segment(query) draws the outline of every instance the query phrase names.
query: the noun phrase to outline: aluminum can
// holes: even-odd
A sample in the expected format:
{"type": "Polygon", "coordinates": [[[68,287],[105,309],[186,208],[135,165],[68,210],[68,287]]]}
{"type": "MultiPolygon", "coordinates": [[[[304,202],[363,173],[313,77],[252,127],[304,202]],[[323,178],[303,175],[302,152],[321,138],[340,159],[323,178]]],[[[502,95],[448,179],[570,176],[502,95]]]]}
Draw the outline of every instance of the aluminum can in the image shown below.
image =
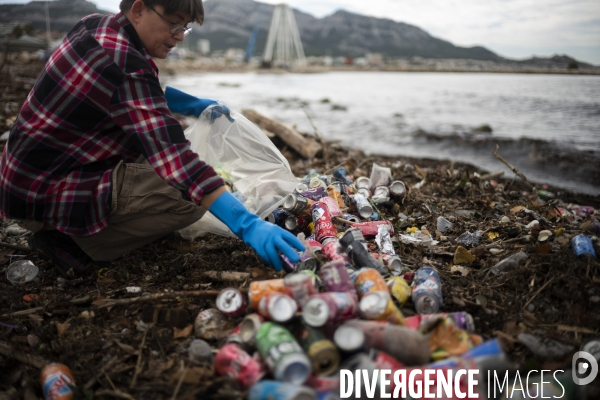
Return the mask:
{"type": "Polygon", "coordinates": [[[331,217],[331,215],[326,204],[320,201],[314,203],[311,208],[312,219],[314,223],[315,227],[315,237],[318,242],[322,243],[327,238],[335,238],[337,234],[337,229],[333,223],[331,217]]]}
{"type": "Polygon", "coordinates": [[[297,194],[303,194],[301,193],[309,190],[307,183],[302,182],[297,185],[296,185],[295,189],[294,189],[297,194]]]}
{"type": "Polygon", "coordinates": [[[281,208],[278,208],[274,210],[269,214],[268,215],[266,219],[267,221],[272,223],[281,227],[284,227],[285,221],[287,217],[291,216],[291,214],[287,211],[281,208]]]}
{"type": "Polygon", "coordinates": [[[297,216],[301,214],[304,210],[309,208],[309,200],[303,196],[292,193],[289,193],[284,199],[282,206],[284,210],[293,215],[297,216]]]}
{"type": "Polygon", "coordinates": [[[349,175],[344,167],[339,167],[341,168],[336,168],[333,172],[333,176],[336,180],[345,184],[346,185],[351,185],[353,182],[349,175]]]}
{"type": "Polygon", "coordinates": [[[340,243],[345,250],[352,242],[359,242],[367,249],[366,241],[360,229],[352,227],[346,230],[344,234],[340,240],[340,243]]]}
{"type": "Polygon", "coordinates": [[[319,201],[326,204],[329,212],[331,216],[337,216],[341,215],[341,211],[337,201],[333,198],[329,196],[325,196],[319,201]]]}
{"type": "Polygon", "coordinates": [[[404,326],[407,325],[401,312],[392,301],[388,292],[370,292],[362,297],[359,303],[359,314],[363,319],[379,321],[386,321],[392,324],[404,326]]]}
{"type": "Polygon", "coordinates": [[[342,323],[335,331],[333,338],[334,342],[339,349],[343,352],[347,354],[351,353],[355,353],[365,349],[365,336],[362,330],[354,326],[343,324],[342,323]]]}
{"type": "Polygon", "coordinates": [[[242,349],[246,350],[244,344],[241,339],[241,323],[236,326],[230,331],[225,339],[225,343],[234,343],[241,347],[242,349]]]}
{"type": "Polygon", "coordinates": [[[406,196],[407,192],[406,185],[401,181],[397,180],[392,182],[389,186],[389,194],[392,199],[396,202],[402,204],[406,196]]]}
{"type": "Polygon", "coordinates": [[[289,231],[302,231],[307,227],[309,223],[308,219],[302,216],[296,216],[290,215],[285,218],[284,223],[284,228],[289,231]]]}
{"type": "Polygon", "coordinates": [[[194,339],[190,344],[188,351],[188,356],[190,361],[195,364],[200,365],[212,364],[213,360],[212,348],[207,342],[201,339],[194,339]]]}
{"type": "Polygon", "coordinates": [[[334,343],[325,337],[325,335],[315,328],[304,324],[300,333],[299,340],[304,350],[312,362],[313,373],[319,375],[330,375],[334,373],[339,366],[340,360],[340,355],[338,350],[334,343]]]}
{"type": "Polygon", "coordinates": [[[355,223],[359,223],[360,221],[360,219],[356,216],[352,214],[344,214],[342,218],[350,222],[355,223]]]}
{"type": "Polygon", "coordinates": [[[319,176],[315,176],[311,178],[310,179],[308,185],[311,188],[316,188],[321,187],[326,188],[327,184],[320,179],[319,176]]]}
{"type": "Polygon", "coordinates": [[[571,243],[573,251],[577,257],[585,257],[597,259],[597,256],[590,238],[583,234],[579,234],[573,238],[571,243]]]}
{"type": "Polygon", "coordinates": [[[232,329],[235,325],[235,320],[228,318],[222,312],[215,308],[210,308],[200,312],[195,319],[194,326],[195,336],[205,340],[220,340],[225,338],[230,329],[232,329]]]}
{"type": "Polygon", "coordinates": [[[373,208],[369,202],[367,197],[366,197],[358,191],[352,198],[354,200],[355,206],[359,216],[364,219],[368,219],[373,213],[373,208]]]}
{"type": "Polygon", "coordinates": [[[271,380],[262,380],[252,387],[248,394],[248,400],[318,400],[317,395],[313,389],[305,386],[299,386],[288,383],[271,380]]]}
{"type": "Polygon", "coordinates": [[[298,343],[287,329],[273,322],[265,322],[259,329],[257,335],[257,347],[261,356],[265,361],[269,368],[273,373],[276,380],[299,385],[304,383],[311,373],[311,362],[298,343]]]}
{"type": "Polygon", "coordinates": [[[288,273],[295,272],[297,269],[297,263],[292,262],[287,256],[282,253],[279,252],[278,254],[281,260],[282,260],[282,264],[284,271],[288,273]]]}
{"type": "Polygon", "coordinates": [[[342,194],[346,194],[342,191],[345,190],[345,185],[339,182],[335,182],[328,186],[327,189],[328,197],[329,197],[333,198],[336,202],[339,209],[347,207],[342,196],[342,194]]]}
{"type": "Polygon", "coordinates": [[[373,359],[374,365],[375,363],[377,369],[388,369],[394,371],[400,369],[404,369],[407,367],[390,355],[382,351],[377,351],[373,359]]]}
{"type": "Polygon", "coordinates": [[[412,294],[412,290],[408,283],[400,276],[397,276],[392,278],[387,281],[387,285],[391,295],[397,300],[400,306],[403,306],[410,299],[412,294]]]}
{"type": "Polygon", "coordinates": [[[232,287],[230,287],[222,290],[217,297],[215,302],[217,309],[227,316],[235,317],[240,315],[245,314],[247,305],[246,297],[238,290],[232,287]]]}
{"type": "Polygon", "coordinates": [[[377,204],[388,202],[390,199],[390,189],[386,186],[379,186],[375,188],[371,197],[371,200],[377,204]]]}
{"type": "Polygon", "coordinates": [[[294,299],[301,308],[312,294],[318,294],[316,287],[316,279],[307,274],[295,273],[290,273],[284,277],[284,282],[286,293],[294,299]]]}
{"type": "Polygon", "coordinates": [[[354,185],[356,189],[356,190],[361,189],[368,189],[371,187],[371,183],[370,178],[364,176],[360,176],[354,181],[354,185]]]}
{"type": "Polygon", "coordinates": [[[333,260],[321,266],[318,272],[326,291],[331,292],[345,292],[354,290],[354,285],[348,273],[345,262],[341,260],[333,260]]]}
{"type": "Polygon", "coordinates": [[[330,322],[344,320],[358,317],[358,301],[354,292],[327,292],[321,293],[311,296],[305,304],[302,316],[303,320],[309,325],[315,327],[320,327],[330,322]]]}
{"type": "Polygon", "coordinates": [[[256,342],[256,335],[258,330],[262,324],[265,320],[263,317],[256,313],[252,313],[245,316],[240,324],[240,337],[242,342],[246,347],[251,348],[255,348],[256,342]]]}
{"type": "Polygon", "coordinates": [[[371,191],[367,188],[361,188],[356,191],[356,194],[358,194],[362,196],[366,199],[370,199],[372,195],[371,191]]]}
{"type": "Polygon", "coordinates": [[[342,261],[346,263],[350,263],[350,259],[342,250],[339,242],[337,238],[326,238],[323,243],[322,252],[325,257],[328,261],[336,261],[334,260],[342,261]]]}
{"type": "Polygon", "coordinates": [[[377,270],[370,268],[365,268],[360,270],[359,270],[356,276],[355,285],[356,291],[359,299],[368,293],[376,292],[380,292],[389,293],[389,291],[385,281],[381,275],[377,270]]]}
{"type": "Polygon", "coordinates": [[[357,241],[353,241],[346,245],[346,252],[352,261],[356,268],[369,268],[377,270],[387,274],[388,272],[387,267],[384,266],[382,262],[374,259],[368,252],[365,244],[357,241]]]}
{"type": "Polygon", "coordinates": [[[412,300],[415,306],[416,311],[420,314],[432,314],[437,312],[443,304],[441,288],[441,280],[436,270],[428,266],[424,266],[416,271],[413,279],[412,290],[412,300]]]}
{"type": "Polygon", "coordinates": [[[214,365],[215,370],[221,375],[228,376],[232,378],[239,384],[241,388],[245,390],[255,385],[263,376],[265,372],[261,367],[259,362],[234,343],[230,343],[224,345],[218,352],[215,358],[214,365]]]}
{"type": "Polygon", "coordinates": [[[475,331],[474,321],[471,315],[466,312],[455,312],[451,313],[421,314],[405,318],[408,327],[415,329],[423,328],[435,323],[440,319],[450,319],[456,327],[471,333],[475,331]]]}
{"type": "Polygon", "coordinates": [[[394,235],[394,231],[392,223],[388,221],[365,221],[367,222],[356,223],[352,225],[352,229],[353,228],[359,229],[364,237],[373,237],[378,235],[380,225],[385,225],[389,227],[389,231],[390,235],[394,235]]]}
{"type": "Polygon", "coordinates": [[[300,194],[304,197],[311,200],[316,201],[320,200],[322,197],[327,196],[327,192],[324,187],[320,186],[314,188],[303,191],[300,194]]]}
{"type": "Polygon", "coordinates": [[[262,316],[270,320],[278,322],[286,322],[292,319],[297,311],[298,307],[294,299],[285,293],[267,293],[260,301],[257,311],[262,316]]]}
{"type": "Polygon", "coordinates": [[[51,363],[43,368],[40,374],[40,382],[45,400],[71,400],[73,397],[73,390],[68,386],[75,386],[75,381],[70,369],[66,365],[58,363],[51,363]]]}
{"type": "Polygon", "coordinates": [[[258,305],[262,297],[268,293],[273,292],[285,293],[285,287],[283,279],[271,279],[269,280],[257,281],[251,282],[248,293],[249,299],[250,304],[253,309],[258,309],[258,305]]]}
{"type": "Polygon", "coordinates": [[[382,261],[384,265],[390,273],[397,276],[401,274],[403,270],[403,264],[401,259],[398,255],[382,254],[380,258],[379,253],[369,253],[374,259],[382,261]]]}
{"type": "Polygon", "coordinates": [[[321,376],[313,374],[307,381],[305,385],[312,388],[316,391],[318,396],[318,400],[340,400],[339,393],[340,383],[339,374],[335,374],[330,376],[321,376]],[[329,394],[333,392],[334,393],[334,397],[322,397],[323,393],[329,394]]]}

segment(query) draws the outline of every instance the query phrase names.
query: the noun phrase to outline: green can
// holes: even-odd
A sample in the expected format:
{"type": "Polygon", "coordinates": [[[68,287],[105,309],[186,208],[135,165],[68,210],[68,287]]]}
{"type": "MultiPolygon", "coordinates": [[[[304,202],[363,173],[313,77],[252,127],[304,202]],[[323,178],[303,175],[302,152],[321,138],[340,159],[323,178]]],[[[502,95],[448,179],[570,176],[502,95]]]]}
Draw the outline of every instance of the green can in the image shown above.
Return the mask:
{"type": "Polygon", "coordinates": [[[304,323],[302,325],[299,336],[299,340],[304,350],[308,355],[312,363],[312,367],[315,374],[323,376],[331,375],[338,369],[340,362],[340,355],[338,349],[332,341],[326,338],[324,334],[319,330],[304,323]]]}
{"type": "Polygon", "coordinates": [[[261,356],[273,374],[276,380],[299,385],[303,384],[308,378],[312,371],[311,366],[311,362],[291,333],[285,328],[273,322],[266,322],[261,325],[257,333],[256,340],[256,346],[261,356]]]}

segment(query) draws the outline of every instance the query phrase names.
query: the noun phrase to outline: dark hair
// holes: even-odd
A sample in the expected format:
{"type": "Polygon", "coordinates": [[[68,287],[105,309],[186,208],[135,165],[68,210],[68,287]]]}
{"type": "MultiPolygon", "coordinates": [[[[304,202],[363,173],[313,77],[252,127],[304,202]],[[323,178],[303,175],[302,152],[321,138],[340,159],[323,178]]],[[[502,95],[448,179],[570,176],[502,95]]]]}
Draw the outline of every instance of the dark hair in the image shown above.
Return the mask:
{"type": "MultiPolygon", "coordinates": [[[[192,21],[202,25],[204,21],[204,10],[202,0],[143,0],[146,5],[153,7],[158,6],[162,6],[166,15],[173,15],[179,12],[181,12],[191,17],[192,21]]],[[[121,0],[119,7],[122,12],[126,12],[130,10],[135,0],[121,0]]]]}

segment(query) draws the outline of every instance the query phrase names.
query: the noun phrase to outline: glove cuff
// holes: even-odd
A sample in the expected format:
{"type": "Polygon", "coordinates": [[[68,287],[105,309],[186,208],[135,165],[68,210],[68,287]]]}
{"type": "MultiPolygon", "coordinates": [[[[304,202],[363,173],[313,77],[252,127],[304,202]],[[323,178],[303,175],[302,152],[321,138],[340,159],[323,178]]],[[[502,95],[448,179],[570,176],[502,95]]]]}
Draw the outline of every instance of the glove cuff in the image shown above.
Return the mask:
{"type": "Polygon", "coordinates": [[[225,191],[215,200],[209,208],[209,211],[225,224],[235,235],[241,239],[243,239],[245,229],[249,226],[249,223],[256,219],[260,219],[257,215],[250,213],[240,201],[229,192],[225,191]]]}

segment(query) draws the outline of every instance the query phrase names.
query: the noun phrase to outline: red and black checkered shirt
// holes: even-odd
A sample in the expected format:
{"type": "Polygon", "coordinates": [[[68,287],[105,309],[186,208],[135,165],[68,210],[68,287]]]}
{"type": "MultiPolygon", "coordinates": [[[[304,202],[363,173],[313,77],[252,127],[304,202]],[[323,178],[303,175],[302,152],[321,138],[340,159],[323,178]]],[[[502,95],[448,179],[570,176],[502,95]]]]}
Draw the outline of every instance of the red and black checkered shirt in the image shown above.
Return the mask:
{"type": "Polygon", "coordinates": [[[50,58],[36,84],[27,98],[11,131],[0,162],[0,212],[2,216],[17,219],[31,219],[51,224],[60,231],[77,236],[93,235],[106,227],[109,219],[112,188],[111,177],[113,169],[120,161],[133,162],[142,154],[166,182],[183,193],[184,197],[198,204],[203,195],[225,184],[215,171],[192,151],[180,125],[168,109],[158,78],[158,69],[150,58],[134,28],[123,14],[113,15],[92,15],[85,18],[72,29],[50,58]]]}

